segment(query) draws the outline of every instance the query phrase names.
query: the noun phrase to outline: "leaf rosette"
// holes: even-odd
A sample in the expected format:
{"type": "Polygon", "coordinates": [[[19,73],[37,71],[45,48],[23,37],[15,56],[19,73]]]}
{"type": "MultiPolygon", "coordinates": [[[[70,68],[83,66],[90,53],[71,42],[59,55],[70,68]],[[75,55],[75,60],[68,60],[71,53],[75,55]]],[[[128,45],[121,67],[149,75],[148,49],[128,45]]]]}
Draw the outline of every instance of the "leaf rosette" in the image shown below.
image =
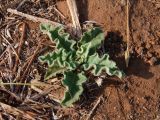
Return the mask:
{"type": "Polygon", "coordinates": [[[69,33],[65,33],[62,27],[58,27],[54,28],[49,24],[41,24],[40,28],[43,33],[48,35],[51,41],[55,42],[56,44],[56,48],[53,52],[46,54],[48,55],[40,56],[39,58],[41,62],[46,62],[48,65],[48,69],[45,76],[45,80],[56,76],[56,74],[61,73],[65,76],[62,82],[65,87],[66,85],[66,91],[63,99],[61,103],[62,103],[63,106],[72,106],[72,104],[78,100],[83,91],[83,83],[85,83],[87,79],[85,75],[85,71],[90,70],[93,75],[98,76],[102,73],[102,70],[105,70],[108,75],[112,76],[114,75],[120,78],[124,76],[123,72],[118,69],[115,62],[109,59],[109,55],[105,54],[101,57],[99,56],[97,52],[97,48],[99,48],[101,44],[104,39],[104,35],[102,30],[100,28],[96,27],[89,30],[82,35],[81,39],[77,42],[74,40],[70,39],[69,33]]]}

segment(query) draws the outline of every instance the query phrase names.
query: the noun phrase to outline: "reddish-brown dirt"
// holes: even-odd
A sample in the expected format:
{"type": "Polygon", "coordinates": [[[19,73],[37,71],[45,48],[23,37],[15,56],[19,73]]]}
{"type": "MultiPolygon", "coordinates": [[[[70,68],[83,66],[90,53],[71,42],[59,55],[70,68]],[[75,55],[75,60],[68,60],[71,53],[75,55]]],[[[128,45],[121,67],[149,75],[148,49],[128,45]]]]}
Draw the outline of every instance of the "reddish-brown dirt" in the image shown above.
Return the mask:
{"type": "MultiPolygon", "coordinates": [[[[160,54],[160,16],[160,9],[156,2],[143,0],[135,0],[130,1],[130,11],[129,15],[130,21],[130,48],[131,56],[129,66],[128,68],[125,68],[124,53],[125,50],[124,43],[126,40],[126,4],[125,0],[81,0],[77,0],[80,18],[80,22],[82,23],[88,20],[95,21],[100,25],[107,34],[106,38],[105,47],[106,51],[110,53],[111,57],[118,62],[120,67],[123,68],[126,74],[126,78],[124,79],[122,84],[119,84],[109,79],[104,81],[103,88],[99,89],[103,95],[104,99],[97,109],[96,113],[94,113],[93,119],[96,120],[148,120],[159,119],[160,112],[159,111],[159,98],[160,68],[159,64],[160,54]]],[[[63,5],[59,7],[63,12],[63,5]]],[[[63,13],[67,15],[66,11],[63,13]]]]}
{"type": "MultiPolygon", "coordinates": [[[[129,48],[131,56],[129,66],[127,69],[125,65],[124,52],[126,49],[126,4],[125,0],[77,0],[77,7],[78,7],[80,23],[82,24],[87,21],[94,21],[102,28],[106,35],[106,38],[104,43],[105,51],[109,53],[112,59],[116,61],[119,67],[125,72],[126,76],[122,81],[116,78],[110,77],[104,80],[102,86],[98,87],[94,82],[90,85],[88,84],[84,85],[85,89],[84,93],[79,101],[75,104],[74,108],[65,108],[59,107],[53,108],[56,115],[61,117],[62,120],[85,120],[86,117],[92,109],[98,99],[99,96],[102,96],[102,100],[97,107],[93,113],[90,119],[97,120],[159,120],[160,118],[160,58],[160,3],[153,0],[130,0],[130,10],[129,14],[130,28],[130,35],[129,48]]],[[[62,18],[55,13],[52,15],[48,14],[48,19],[66,24],[71,23],[71,19],[70,14],[66,1],[61,0],[59,1],[55,1],[55,3],[45,4],[46,3],[38,4],[26,4],[21,11],[27,13],[34,15],[46,18],[46,14],[40,14],[36,13],[34,14],[30,8],[36,8],[34,9],[44,8],[56,3],[58,10],[61,11],[65,18],[62,18]]],[[[25,50],[28,50],[29,55],[33,54],[36,48],[35,48],[38,44],[39,39],[46,39],[40,32],[38,27],[38,23],[26,21],[31,31],[28,40],[31,46],[27,46],[25,50]]],[[[52,90],[51,94],[57,99],[62,99],[64,88],[60,87],[52,90]]],[[[34,69],[38,69],[40,75],[42,75],[42,79],[45,71],[40,63],[36,59],[33,64],[30,71],[34,69]]],[[[44,97],[39,101],[47,101],[44,97]]],[[[0,100],[5,102],[6,104],[8,100],[0,100]]],[[[43,115],[51,115],[45,113],[45,110],[43,115]]],[[[3,9],[8,7],[6,5],[3,9]]],[[[55,107],[58,105],[54,103],[55,107]]],[[[90,79],[93,79],[92,75],[90,79]]],[[[17,5],[15,4],[13,8],[17,5]]]]}

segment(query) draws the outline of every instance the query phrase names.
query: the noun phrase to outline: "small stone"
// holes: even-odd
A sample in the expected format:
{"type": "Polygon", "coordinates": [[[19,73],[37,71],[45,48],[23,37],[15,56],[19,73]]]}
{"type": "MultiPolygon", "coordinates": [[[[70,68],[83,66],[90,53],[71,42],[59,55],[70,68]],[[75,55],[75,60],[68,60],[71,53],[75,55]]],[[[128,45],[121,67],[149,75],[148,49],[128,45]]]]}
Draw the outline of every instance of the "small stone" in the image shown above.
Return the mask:
{"type": "Polygon", "coordinates": [[[98,78],[96,81],[96,82],[99,87],[102,86],[103,80],[102,78],[98,78]]]}
{"type": "Polygon", "coordinates": [[[25,45],[29,46],[28,45],[30,44],[26,41],[25,40],[25,45]]]}

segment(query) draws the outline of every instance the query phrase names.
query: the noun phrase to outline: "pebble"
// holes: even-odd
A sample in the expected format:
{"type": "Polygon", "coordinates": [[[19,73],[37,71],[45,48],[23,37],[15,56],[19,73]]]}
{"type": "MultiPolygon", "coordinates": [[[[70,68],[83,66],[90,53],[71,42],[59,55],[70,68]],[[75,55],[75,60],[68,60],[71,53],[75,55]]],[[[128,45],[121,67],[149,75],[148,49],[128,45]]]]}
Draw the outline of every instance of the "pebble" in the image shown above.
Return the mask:
{"type": "Polygon", "coordinates": [[[30,44],[26,41],[25,40],[25,45],[29,46],[28,45],[30,44]]]}

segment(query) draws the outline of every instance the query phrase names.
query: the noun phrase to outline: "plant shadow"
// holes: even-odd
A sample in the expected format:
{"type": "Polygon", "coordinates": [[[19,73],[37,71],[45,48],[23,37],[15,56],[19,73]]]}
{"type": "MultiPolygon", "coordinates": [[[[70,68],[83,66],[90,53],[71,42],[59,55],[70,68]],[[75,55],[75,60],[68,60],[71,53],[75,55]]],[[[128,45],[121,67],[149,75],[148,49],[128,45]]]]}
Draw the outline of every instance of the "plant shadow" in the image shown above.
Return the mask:
{"type": "Polygon", "coordinates": [[[80,105],[80,108],[84,108],[84,109],[88,110],[92,109],[90,108],[92,105],[92,108],[94,104],[98,97],[102,96],[106,87],[110,86],[114,87],[118,87],[124,84],[124,82],[122,81],[116,79],[118,78],[114,77],[109,77],[103,80],[102,85],[100,86],[98,86],[96,82],[94,81],[98,79],[97,77],[93,77],[93,78],[89,80],[89,82],[84,85],[84,91],[83,95],[82,95],[78,105],[80,105]]]}
{"type": "Polygon", "coordinates": [[[150,65],[146,63],[145,62],[145,61],[138,57],[137,57],[138,55],[130,53],[130,60],[129,65],[130,66],[126,67],[125,60],[125,56],[124,56],[126,48],[127,47],[125,41],[124,43],[123,36],[119,33],[121,32],[116,31],[114,32],[108,32],[105,38],[104,45],[105,53],[107,53],[111,56],[109,57],[116,62],[118,67],[125,72],[126,76],[134,75],[135,76],[141,77],[145,79],[149,79],[149,78],[153,77],[154,74],[150,72],[150,65]]]}
{"type": "MultiPolygon", "coordinates": [[[[126,67],[125,62],[124,53],[126,49],[126,44],[123,40],[123,36],[120,35],[120,32],[116,32],[108,32],[105,38],[105,40],[102,47],[97,52],[104,51],[104,53],[108,53],[110,55],[110,59],[115,61],[120,69],[121,70],[123,70],[127,77],[128,76],[137,76],[143,78],[147,80],[152,77],[153,77],[154,74],[150,72],[150,66],[147,64],[141,59],[137,57],[138,55],[131,54],[131,56],[129,66],[128,68],[126,67]]],[[[97,77],[92,76],[90,80],[89,78],[88,84],[87,82],[84,86],[84,90],[85,89],[80,101],[79,102],[81,107],[85,108],[86,109],[90,109],[86,106],[92,106],[92,105],[97,98],[103,94],[106,87],[110,86],[117,87],[124,86],[126,85],[126,81],[121,80],[116,77],[112,77],[108,76],[102,81],[104,81],[102,85],[102,86],[99,87],[95,81],[96,81],[97,77]]],[[[124,88],[125,92],[127,89],[125,86],[124,88]]]]}
{"type": "Polygon", "coordinates": [[[77,0],[77,4],[79,16],[79,20],[81,24],[82,23],[86,21],[87,19],[88,21],[88,0],[77,0]]]}

